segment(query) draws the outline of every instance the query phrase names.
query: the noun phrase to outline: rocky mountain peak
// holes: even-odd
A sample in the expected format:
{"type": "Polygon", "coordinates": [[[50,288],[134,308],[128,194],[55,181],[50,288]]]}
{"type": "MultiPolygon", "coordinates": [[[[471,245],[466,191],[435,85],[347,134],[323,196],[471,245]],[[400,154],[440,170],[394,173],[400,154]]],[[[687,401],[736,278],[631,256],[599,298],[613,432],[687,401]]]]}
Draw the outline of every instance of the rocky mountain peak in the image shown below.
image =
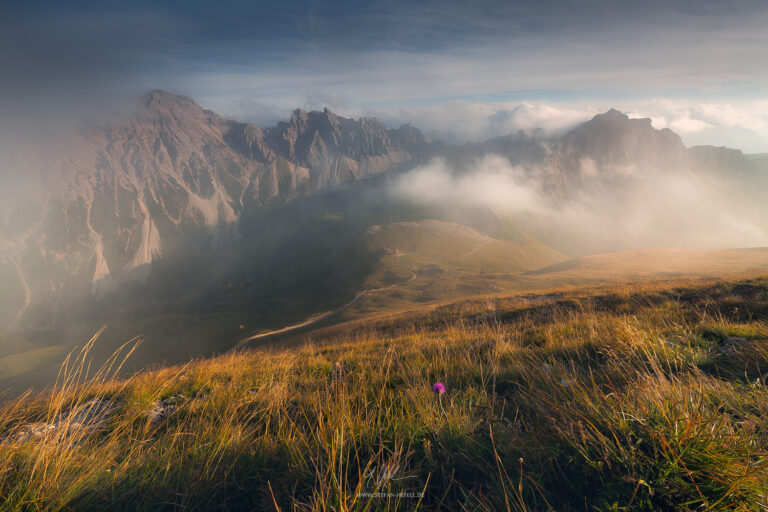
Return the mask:
{"type": "Polygon", "coordinates": [[[595,115],[592,120],[610,120],[625,121],[629,119],[628,115],[614,108],[612,108],[604,113],[595,115]]]}
{"type": "Polygon", "coordinates": [[[160,89],[155,89],[140,98],[140,103],[144,105],[147,109],[154,111],[172,111],[177,112],[186,110],[197,111],[203,111],[203,108],[198,105],[194,100],[187,96],[176,94],[160,89]]]}
{"type": "Polygon", "coordinates": [[[331,111],[331,110],[326,107],[325,107],[322,112],[325,117],[330,120],[338,120],[338,116],[331,111]]]}
{"type": "Polygon", "coordinates": [[[579,152],[581,156],[591,158],[599,163],[613,164],[623,162],[637,162],[641,165],[665,165],[682,163],[686,157],[686,148],[678,135],[667,129],[658,130],[653,127],[650,118],[633,119],[615,109],[612,109],[605,113],[596,115],[589,121],[575,128],[564,137],[561,144],[565,152],[579,152]]]}
{"type": "Polygon", "coordinates": [[[575,128],[571,133],[584,134],[596,134],[614,139],[618,136],[631,131],[641,135],[649,135],[653,130],[650,118],[632,119],[627,115],[615,109],[611,109],[604,113],[595,115],[592,119],[575,128]]]}
{"type": "MultiPolygon", "coordinates": [[[[308,118],[308,112],[302,109],[298,108],[292,112],[290,120],[287,124],[290,126],[301,127],[306,125],[308,118]]],[[[279,125],[287,123],[282,122],[277,124],[279,125]]]]}
{"type": "Polygon", "coordinates": [[[404,144],[417,146],[418,145],[425,145],[430,143],[433,141],[427,137],[417,128],[410,124],[402,124],[399,128],[390,130],[390,136],[394,139],[399,139],[404,144]]]}
{"type": "Polygon", "coordinates": [[[689,154],[680,137],[669,129],[656,130],[649,118],[635,119],[615,109],[611,109],[574,128],[557,141],[549,158],[547,169],[546,189],[555,197],[563,198],[576,193],[583,188],[605,180],[613,182],[626,180],[633,176],[650,176],[659,172],[665,173],[687,168],[691,163],[689,154]]]}

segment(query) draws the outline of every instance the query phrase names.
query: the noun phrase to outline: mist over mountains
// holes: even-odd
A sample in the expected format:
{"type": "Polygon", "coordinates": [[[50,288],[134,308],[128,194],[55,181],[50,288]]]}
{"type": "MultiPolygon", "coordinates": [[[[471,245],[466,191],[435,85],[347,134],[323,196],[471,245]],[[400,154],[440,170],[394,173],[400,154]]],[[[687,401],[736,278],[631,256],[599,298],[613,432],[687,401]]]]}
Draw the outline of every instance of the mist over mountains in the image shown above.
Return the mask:
{"type": "Polygon", "coordinates": [[[417,157],[417,146],[425,143],[419,132],[406,127],[390,131],[374,120],[351,121],[329,113],[296,111],[290,121],[269,129],[227,121],[186,98],[155,90],[144,98],[133,116],[106,126],[74,132],[45,145],[43,153],[28,157],[28,168],[19,169],[4,180],[20,175],[30,185],[18,188],[2,207],[2,249],[7,297],[15,297],[15,306],[7,307],[2,318],[9,319],[20,301],[24,307],[68,295],[82,299],[106,293],[123,281],[145,276],[153,259],[187,241],[193,232],[215,233],[215,245],[226,245],[225,238],[238,236],[236,224],[249,208],[260,208],[344,182],[379,173],[417,157]]]}
{"type": "Polygon", "coordinates": [[[653,129],[649,119],[632,119],[613,109],[555,138],[540,130],[526,130],[478,143],[450,145],[429,139],[409,124],[390,130],[376,119],[346,119],[328,111],[295,111],[289,120],[268,128],[226,120],[185,97],[153,90],[124,118],[61,134],[4,162],[0,227],[0,331],[44,326],[123,313],[206,311],[225,303],[264,312],[302,308],[301,303],[344,301],[360,289],[375,264],[386,252],[367,236],[371,227],[435,218],[474,230],[470,240],[489,236],[548,255],[542,265],[556,262],[555,254],[577,255],[645,247],[742,247],[768,244],[765,205],[766,161],[724,148],[704,147],[686,148],[674,131],[653,129]]]}
{"type": "Polygon", "coordinates": [[[458,205],[490,208],[502,215],[523,219],[527,230],[551,245],[570,255],[654,247],[699,248],[746,247],[768,244],[766,213],[762,200],[766,176],[765,159],[745,157],[740,150],[702,146],[686,149],[678,135],[668,129],[657,130],[652,128],[650,119],[631,119],[616,110],[612,110],[578,126],[561,137],[547,139],[542,131],[523,132],[478,144],[468,144],[444,158],[438,158],[402,176],[396,186],[397,192],[411,200],[445,208],[454,208],[458,205]]]}

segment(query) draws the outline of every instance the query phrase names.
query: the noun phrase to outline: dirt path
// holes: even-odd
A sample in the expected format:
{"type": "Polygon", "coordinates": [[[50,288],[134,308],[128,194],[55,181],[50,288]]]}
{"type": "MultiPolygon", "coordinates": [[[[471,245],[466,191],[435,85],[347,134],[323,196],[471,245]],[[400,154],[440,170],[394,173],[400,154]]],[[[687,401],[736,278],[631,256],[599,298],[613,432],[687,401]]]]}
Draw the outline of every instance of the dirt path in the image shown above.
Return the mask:
{"type": "Polygon", "coordinates": [[[490,239],[490,240],[485,241],[473,249],[459,256],[459,258],[463,258],[471,255],[475,253],[487,245],[495,241],[494,239],[490,239]]]}
{"type": "Polygon", "coordinates": [[[317,323],[336,315],[349,308],[361,298],[368,295],[391,289],[398,286],[415,280],[418,276],[415,272],[408,280],[392,284],[387,286],[374,289],[360,291],[347,303],[334,310],[313,315],[300,323],[290,325],[279,329],[256,334],[239,341],[232,350],[240,348],[256,340],[279,334],[291,332],[317,323]]]}

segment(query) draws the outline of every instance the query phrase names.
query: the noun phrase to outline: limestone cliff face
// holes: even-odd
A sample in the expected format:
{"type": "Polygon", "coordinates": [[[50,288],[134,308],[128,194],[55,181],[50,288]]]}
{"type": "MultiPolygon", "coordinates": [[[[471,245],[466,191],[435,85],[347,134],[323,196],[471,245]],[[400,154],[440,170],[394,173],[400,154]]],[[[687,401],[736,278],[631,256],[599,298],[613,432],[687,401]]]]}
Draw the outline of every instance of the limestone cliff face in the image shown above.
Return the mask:
{"type": "Polygon", "coordinates": [[[544,167],[543,185],[554,198],[563,198],[597,184],[614,186],[646,176],[651,177],[657,173],[671,173],[690,168],[692,161],[680,137],[669,129],[658,130],[652,127],[650,119],[632,119],[617,110],[610,110],[578,126],[556,141],[544,167]]]}
{"type": "Polygon", "coordinates": [[[0,214],[0,259],[6,299],[0,305],[0,322],[19,317],[23,311],[37,304],[55,302],[63,309],[69,300],[97,295],[148,272],[149,264],[169,246],[188,233],[215,229],[218,237],[236,236],[237,222],[245,207],[261,207],[380,172],[415,159],[414,144],[427,142],[419,132],[388,131],[382,123],[371,119],[349,120],[328,112],[295,111],[289,122],[264,130],[255,125],[229,121],[201,107],[189,98],[155,90],[141,99],[135,111],[125,119],[67,135],[40,151],[21,172],[40,177],[33,194],[5,199],[0,214]]]}
{"type": "MultiPolygon", "coordinates": [[[[283,122],[265,131],[265,139],[288,162],[310,170],[307,178],[310,191],[386,171],[393,166],[413,161],[415,156],[412,148],[407,147],[408,141],[397,132],[393,135],[379,120],[362,118],[358,121],[339,117],[326,109],[322,112],[306,112],[301,109],[294,111],[289,122],[283,122]]],[[[411,137],[419,137],[420,133],[411,137]]]]}

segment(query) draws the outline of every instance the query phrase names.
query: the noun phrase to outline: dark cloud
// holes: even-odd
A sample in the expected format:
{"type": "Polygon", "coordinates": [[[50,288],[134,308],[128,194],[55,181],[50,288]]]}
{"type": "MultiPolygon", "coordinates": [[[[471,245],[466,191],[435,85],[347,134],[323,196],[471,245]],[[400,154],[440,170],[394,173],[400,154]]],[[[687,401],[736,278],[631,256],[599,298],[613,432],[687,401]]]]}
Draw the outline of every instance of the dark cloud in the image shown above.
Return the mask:
{"type": "Polygon", "coordinates": [[[0,15],[0,68],[3,76],[0,82],[0,108],[3,114],[0,124],[0,136],[8,136],[9,124],[16,133],[45,126],[52,128],[60,124],[114,110],[124,103],[124,97],[133,96],[145,87],[142,81],[142,60],[120,31],[128,23],[136,23],[135,18],[126,18],[116,14],[94,16],[87,13],[76,13],[59,16],[55,13],[33,14],[3,11],[0,15]]]}
{"type": "Polygon", "coordinates": [[[231,105],[245,98],[242,118],[255,109],[261,120],[295,106],[330,106],[334,108],[379,108],[386,102],[424,102],[441,98],[499,94],[522,89],[566,89],[646,87],[732,87],[749,82],[754,90],[765,85],[765,72],[756,69],[756,59],[765,54],[768,3],[757,0],[730,2],[699,0],[629,2],[610,0],[567,1],[431,0],[420,2],[401,0],[299,0],[295,2],[169,0],[157,1],[44,1],[18,2],[0,7],[0,107],[7,118],[57,116],[62,119],[110,108],[117,96],[128,97],[157,86],[212,100],[211,106],[231,105]]]}
{"type": "Polygon", "coordinates": [[[5,9],[4,18],[21,27],[9,37],[23,39],[22,31],[32,38],[53,42],[57,34],[65,38],[64,47],[85,52],[112,51],[146,65],[155,66],[168,59],[189,64],[218,56],[220,64],[244,64],[278,60],[288,54],[326,49],[386,50],[426,52],[485,46],[504,40],[519,42],[523,51],[528,38],[593,38],[601,34],[633,28],[653,33],[663,26],[698,26],[702,29],[737,22],[768,12],[765,2],[747,1],[727,3],[710,0],[668,2],[657,0],[643,2],[542,0],[534,1],[449,0],[414,2],[401,0],[335,1],[300,0],[295,2],[240,1],[218,2],[178,0],[155,1],[137,0],[133,2],[21,2],[5,9]]]}

